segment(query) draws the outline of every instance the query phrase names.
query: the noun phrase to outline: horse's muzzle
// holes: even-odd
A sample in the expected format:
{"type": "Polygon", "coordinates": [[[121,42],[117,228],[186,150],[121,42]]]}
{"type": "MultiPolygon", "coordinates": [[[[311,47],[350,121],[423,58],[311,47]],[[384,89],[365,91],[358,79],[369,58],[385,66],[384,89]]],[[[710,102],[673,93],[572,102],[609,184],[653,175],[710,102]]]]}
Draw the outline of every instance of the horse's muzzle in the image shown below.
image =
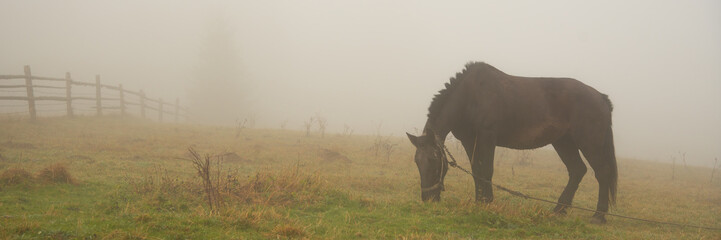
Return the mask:
{"type": "Polygon", "coordinates": [[[436,202],[440,201],[440,194],[444,187],[442,182],[440,182],[430,187],[424,188],[421,189],[421,197],[424,202],[431,201],[436,202]]]}

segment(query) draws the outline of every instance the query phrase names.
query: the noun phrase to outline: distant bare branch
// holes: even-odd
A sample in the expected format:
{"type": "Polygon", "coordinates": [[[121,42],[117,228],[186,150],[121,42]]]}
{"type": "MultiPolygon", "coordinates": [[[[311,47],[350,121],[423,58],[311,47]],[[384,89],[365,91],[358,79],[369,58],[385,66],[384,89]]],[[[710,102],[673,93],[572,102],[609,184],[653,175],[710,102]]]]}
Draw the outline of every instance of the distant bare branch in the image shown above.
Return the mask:
{"type": "Polygon", "coordinates": [[[312,116],[308,121],[304,122],[304,126],[306,130],[306,137],[308,137],[310,136],[310,132],[313,125],[315,121],[315,120],[312,116]]]}
{"type": "Polygon", "coordinates": [[[316,115],[316,120],[321,137],[324,137],[325,132],[327,125],[327,120],[324,118],[318,113],[316,115]]]}

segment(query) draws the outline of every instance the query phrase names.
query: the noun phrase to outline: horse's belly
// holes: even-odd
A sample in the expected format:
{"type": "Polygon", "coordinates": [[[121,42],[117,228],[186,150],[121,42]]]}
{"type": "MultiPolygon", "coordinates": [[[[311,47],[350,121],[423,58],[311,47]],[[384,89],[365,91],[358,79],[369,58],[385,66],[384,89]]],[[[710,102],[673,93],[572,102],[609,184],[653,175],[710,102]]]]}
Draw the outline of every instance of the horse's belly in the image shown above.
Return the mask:
{"type": "Polygon", "coordinates": [[[554,142],[564,135],[566,131],[564,128],[552,125],[546,125],[544,126],[538,126],[526,128],[517,128],[505,133],[499,133],[497,140],[497,145],[500,146],[515,149],[532,149],[545,146],[554,142]]]}

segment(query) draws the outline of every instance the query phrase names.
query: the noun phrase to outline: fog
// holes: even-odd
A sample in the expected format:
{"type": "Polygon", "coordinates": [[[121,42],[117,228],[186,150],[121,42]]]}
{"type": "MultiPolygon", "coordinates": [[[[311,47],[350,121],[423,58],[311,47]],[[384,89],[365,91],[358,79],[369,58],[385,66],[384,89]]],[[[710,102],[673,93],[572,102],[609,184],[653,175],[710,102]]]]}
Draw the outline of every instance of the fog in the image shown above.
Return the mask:
{"type": "Polygon", "coordinates": [[[621,157],[667,161],[685,151],[688,163],[709,166],[721,152],[721,1],[715,1],[464,1],[150,1],[3,1],[0,6],[0,74],[22,74],[24,65],[31,65],[34,74],[59,77],[70,71],[76,80],[91,81],[98,73],[106,83],[123,84],[126,89],[143,90],[149,95],[166,99],[180,98],[180,103],[191,107],[191,123],[232,124],[238,119],[255,118],[255,127],[301,129],[304,121],[317,114],[327,119],[329,131],[338,133],[347,125],[357,133],[372,134],[379,129],[383,134],[397,136],[422,129],[431,97],[468,61],[484,61],[511,75],[575,78],[609,95],[615,106],[613,119],[617,153],[621,157]]]}

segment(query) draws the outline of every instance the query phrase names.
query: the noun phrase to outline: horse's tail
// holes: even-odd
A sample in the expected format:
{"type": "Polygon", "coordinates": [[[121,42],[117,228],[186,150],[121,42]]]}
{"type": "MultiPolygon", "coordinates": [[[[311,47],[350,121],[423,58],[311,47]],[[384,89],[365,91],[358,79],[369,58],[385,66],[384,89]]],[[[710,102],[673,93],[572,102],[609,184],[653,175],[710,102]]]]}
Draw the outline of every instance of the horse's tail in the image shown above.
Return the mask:
{"type": "Polygon", "coordinates": [[[610,126],[609,126],[604,147],[607,153],[607,157],[609,165],[610,170],[609,174],[609,191],[610,195],[609,199],[611,205],[615,205],[617,193],[618,172],[613,137],[613,132],[610,126]]]}
{"type": "MultiPolygon", "coordinates": [[[[617,164],[615,153],[615,148],[613,138],[613,133],[611,123],[609,123],[607,133],[604,144],[604,150],[606,151],[606,155],[610,170],[608,178],[609,182],[609,199],[611,205],[615,205],[617,192],[618,173],[617,164]]],[[[613,105],[609,98],[607,94],[602,94],[603,98],[608,106],[609,116],[613,110],[613,105]]]]}

